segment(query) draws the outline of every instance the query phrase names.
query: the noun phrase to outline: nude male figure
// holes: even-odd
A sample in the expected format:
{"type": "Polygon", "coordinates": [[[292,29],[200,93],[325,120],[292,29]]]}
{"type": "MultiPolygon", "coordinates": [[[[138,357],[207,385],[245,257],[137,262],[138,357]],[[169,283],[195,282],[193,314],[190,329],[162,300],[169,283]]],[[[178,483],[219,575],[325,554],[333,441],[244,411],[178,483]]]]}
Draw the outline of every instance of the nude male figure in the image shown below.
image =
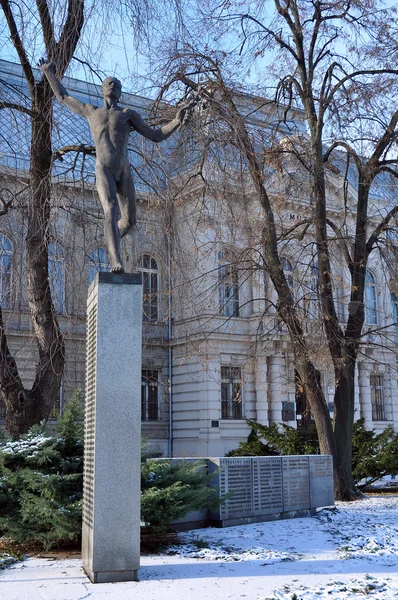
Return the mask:
{"type": "Polygon", "coordinates": [[[87,119],[96,149],[96,186],[105,217],[105,238],[111,263],[111,272],[124,272],[120,252],[120,239],[127,234],[136,222],[136,200],[134,184],[131,175],[128,154],[128,139],[131,131],[136,131],[148,139],[158,143],[166,139],[186,122],[194,102],[181,107],[172,121],[160,128],[152,128],[145,123],[136,111],[118,106],[118,101],[121,94],[121,82],[113,77],[106,78],[102,84],[104,102],[102,107],[85,104],[68,94],[61,82],[56,78],[54,64],[41,59],[37,65],[45,75],[56,97],[72,111],[87,119]],[[117,219],[120,210],[120,220],[117,219]]]}

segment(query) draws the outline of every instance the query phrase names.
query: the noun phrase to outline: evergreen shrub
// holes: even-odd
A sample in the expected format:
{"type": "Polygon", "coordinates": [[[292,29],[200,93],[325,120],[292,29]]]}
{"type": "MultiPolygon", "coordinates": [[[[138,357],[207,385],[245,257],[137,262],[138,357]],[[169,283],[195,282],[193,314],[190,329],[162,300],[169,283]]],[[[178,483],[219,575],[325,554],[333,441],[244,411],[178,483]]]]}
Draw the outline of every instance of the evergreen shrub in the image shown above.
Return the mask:
{"type": "Polygon", "coordinates": [[[374,483],[387,475],[392,475],[394,476],[398,474],[398,435],[394,430],[392,426],[388,426],[384,431],[377,433],[373,430],[366,430],[364,424],[363,418],[354,423],[353,448],[353,476],[359,487],[361,489],[374,483]]]}
{"type": "MultiPolygon", "coordinates": [[[[34,543],[47,549],[69,543],[77,543],[81,537],[83,472],[83,426],[78,420],[80,416],[81,397],[77,394],[67,403],[63,416],[59,419],[55,435],[50,437],[46,434],[44,426],[35,426],[18,441],[4,440],[0,443],[0,537],[6,537],[17,543],[34,543]]],[[[181,461],[180,463],[154,460],[146,457],[145,448],[141,470],[141,518],[144,522],[146,531],[160,534],[170,529],[171,521],[182,517],[192,510],[215,506],[219,502],[216,490],[207,487],[209,480],[202,461],[181,461]]]]}
{"type": "MultiPolygon", "coordinates": [[[[354,423],[353,434],[353,447],[352,456],[354,480],[360,489],[370,485],[388,475],[398,475],[398,435],[390,425],[382,433],[377,433],[373,430],[365,430],[363,417],[354,423]]],[[[305,431],[299,431],[292,427],[282,423],[268,426],[252,421],[246,421],[251,428],[247,441],[239,443],[239,447],[226,454],[226,456],[264,456],[287,455],[319,454],[319,445],[315,427],[311,427],[305,431]]]]}
{"type": "Polygon", "coordinates": [[[78,393],[65,406],[64,414],[58,421],[55,436],[47,436],[43,427],[35,426],[25,435],[16,441],[5,441],[0,446],[0,536],[10,537],[14,542],[30,542],[42,545],[46,549],[61,544],[77,542],[81,534],[83,459],[83,426],[77,422],[80,412],[80,398],[78,393]]]}
{"type": "Polygon", "coordinates": [[[155,533],[165,533],[170,530],[171,522],[184,517],[191,511],[218,506],[220,501],[217,490],[208,486],[212,476],[206,475],[206,467],[204,461],[173,461],[147,459],[141,466],[141,519],[144,523],[148,532],[155,533]]]}

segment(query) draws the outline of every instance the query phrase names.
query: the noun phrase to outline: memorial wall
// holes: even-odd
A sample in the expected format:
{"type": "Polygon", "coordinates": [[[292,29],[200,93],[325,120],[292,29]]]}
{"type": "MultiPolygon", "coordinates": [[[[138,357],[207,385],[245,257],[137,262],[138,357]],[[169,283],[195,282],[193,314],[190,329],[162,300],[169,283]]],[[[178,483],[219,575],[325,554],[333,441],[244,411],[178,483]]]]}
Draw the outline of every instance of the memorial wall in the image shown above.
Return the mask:
{"type": "MultiPolygon", "coordinates": [[[[209,524],[221,527],[263,521],[314,515],[318,507],[334,505],[333,470],[332,457],[327,455],[304,455],[302,456],[211,458],[196,459],[206,462],[209,473],[214,474],[210,484],[217,489],[220,497],[225,499],[216,510],[196,511],[183,519],[174,523],[174,529],[186,529],[209,524]]],[[[175,458],[162,460],[180,461],[185,459],[175,458]]]]}

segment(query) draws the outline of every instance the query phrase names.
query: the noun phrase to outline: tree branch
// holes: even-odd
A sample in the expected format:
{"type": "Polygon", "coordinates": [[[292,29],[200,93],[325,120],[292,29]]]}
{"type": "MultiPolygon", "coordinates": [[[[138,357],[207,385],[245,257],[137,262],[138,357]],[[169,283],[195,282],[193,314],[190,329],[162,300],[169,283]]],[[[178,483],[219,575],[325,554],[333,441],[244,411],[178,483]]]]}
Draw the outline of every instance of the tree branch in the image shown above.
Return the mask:
{"type": "Polygon", "coordinates": [[[333,87],[328,95],[325,99],[324,111],[331,102],[337,90],[345,84],[346,82],[350,81],[356,77],[362,75],[371,75],[389,74],[398,75],[398,70],[394,69],[377,69],[373,70],[359,70],[347,75],[342,79],[333,87]]]}
{"type": "Polygon", "coordinates": [[[341,244],[344,256],[346,260],[347,265],[351,273],[352,272],[353,266],[352,259],[347,245],[343,235],[340,229],[334,222],[327,217],[326,222],[334,232],[336,234],[337,238],[341,244]]]}
{"type": "Polygon", "coordinates": [[[36,113],[33,111],[21,105],[13,103],[7,102],[0,102],[0,109],[8,108],[17,110],[30,116],[30,117],[34,117],[36,113]]]}
{"type": "Polygon", "coordinates": [[[32,68],[27,56],[23,43],[19,34],[11,8],[9,0],[0,0],[0,4],[6,19],[10,33],[11,40],[16,50],[27,81],[30,93],[33,94],[35,85],[35,80],[32,68]]]}
{"type": "Polygon", "coordinates": [[[398,212],[398,205],[393,207],[386,216],[378,225],[370,236],[366,244],[366,254],[368,257],[371,251],[372,251],[374,244],[377,240],[379,236],[382,232],[386,230],[389,222],[398,212]]]}
{"type": "Polygon", "coordinates": [[[63,156],[70,152],[84,153],[82,154],[87,155],[95,156],[96,150],[94,146],[87,146],[83,144],[78,145],[68,145],[61,148],[57,150],[53,153],[53,160],[63,161],[63,156]]]}
{"type": "Polygon", "coordinates": [[[58,75],[62,77],[73,56],[77,43],[79,39],[84,22],[84,0],[68,0],[68,7],[67,18],[60,37],[59,41],[56,45],[54,60],[55,60],[58,75]]]}
{"type": "Polygon", "coordinates": [[[36,0],[36,2],[40,18],[47,55],[50,58],[54,57],[55,50],[56,46],[56,39],[55,41],[53,26],[50,13],[48,7],[47,0],[36,0]]]}

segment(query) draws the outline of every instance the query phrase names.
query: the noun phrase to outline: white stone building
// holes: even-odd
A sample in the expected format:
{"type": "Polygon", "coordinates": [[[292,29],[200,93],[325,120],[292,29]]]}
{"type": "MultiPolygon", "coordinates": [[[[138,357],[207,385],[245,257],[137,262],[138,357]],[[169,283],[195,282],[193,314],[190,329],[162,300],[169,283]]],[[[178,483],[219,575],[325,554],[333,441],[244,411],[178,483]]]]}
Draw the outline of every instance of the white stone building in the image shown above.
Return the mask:
{"type": "MultiPolygon", "coordinates": [[[[144,283],[143,322],[142,432],[153,454],[183,456],[222,456],[248,437],[247,418],[263,423],[284,422],[295,427],[305,427],[310,420],[302,393],[297,386],[288,334],[275,313],[276,296],[261,261],[261,213],[245,176],[228,167],[224,156],[206,163],[206,185],[201,177],[192,177],[197,168],[197,148],[184,153],[184,163],[175,152],[173,138],[158,148],[132,136],[131,156],[139,198],[137,227],[124,243],[123,251],[127,271],[142,270],[144,283]],[[151,164],[161,165],[155,174],[139,156],[151,154],[151,164]]],[[[84,389],[85,303],[88,283],[98,269],[107,269],[100,208],[96,198],[93,175],[93,158],[77,159],[68,155],[62,163],[55,161],[53,183],[53,223],[51,257],[52,288],[66,342],[67,362],[58,410],[75,389],[84,389]]],[[[379,251],[371,255],[366,283],[366,322],[356,378],[356,418],[364,417],[367,428],[381,429],[391,424],[398,430],[397,350],[398,346],[398,297],[395,243],[398,237],[397,228],[385,240],[382,259],[379,251]]],[[[33,377],[36,351],[29,322],[24,279],[25,190],[29,131],[28,120],[1,109],[0,170],[2,197],[18,192],[16,207],[0,220],[0,299],[12,349],[28,386],[33,377]]],[[[322,374],[321,383],[333,412],[334,376],[321,330],[317,292],[317,265],[310,237],[303,242],[291,237],[281,241],[282,262],[295,295],[313,353],[313,359],[322,374]]],[[[285,159],[282,170],[269,168],[266,174],[281,232],[292,227],[311,212],[311,193],[294,159],[285,159]]],[[[329,217],[349,234],[353,226],[350,208],[355,200],[355,173],[351,174],[347,188],[337,168],[328,174],[329,217]]],[[[54,149],[70,143],[91,143],[86,122],[55,103],[54,149]]],[[[348,311],[347,272],[337,241],[332,256],[339,319],[346,320],[348,311]]],[[[23,94],[24,86],[20,67],[0,60],[1,79],[6,81],[5,98],[10,100],[16,92],[23,94]]],[[[372,212],[375,222],[398,196],[387,180],[375,188],[372,198],[372,212]]],[[[74,80],[64,81],[70,93],[87,102],[101,103],[99,87],[74,80]]],[[[279,143],[288,144],[290,139],[305,139],[305,126],[300,112],[295,111],[279,143]]],[[[124,93],[121,101],[142,113],[149,113],[150,101],[124,93]]],[[[277,117],[276,108],[257,110],[252,126],[260,128],[277,117]]],[[[241,99],[242,111],[257,102],[256,98],[241,99]]]]}

